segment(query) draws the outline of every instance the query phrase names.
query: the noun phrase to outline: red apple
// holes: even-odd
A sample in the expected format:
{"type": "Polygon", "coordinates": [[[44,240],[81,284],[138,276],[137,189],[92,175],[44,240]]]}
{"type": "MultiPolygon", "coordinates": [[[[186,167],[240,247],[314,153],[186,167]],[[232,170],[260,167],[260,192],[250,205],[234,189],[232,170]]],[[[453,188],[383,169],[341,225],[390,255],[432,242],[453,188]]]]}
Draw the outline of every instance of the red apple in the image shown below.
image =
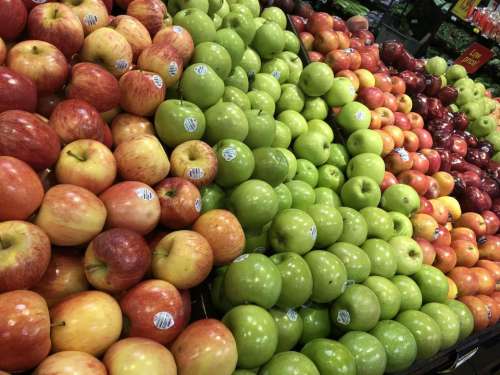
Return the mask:
{"type": "Polygon", "coordinates": [[[403,130],[411,130],[411,123],[410,123],[408,118],[405,113],[399,112],[394,112],[395,123],[393,124],[403,130]]]}
{"type": "Polygon", "coordinates": [[[50,118],[51,115],[54,109],[64,98],[61,93],[57,93],[53,94],[45,95],[39,97],[36,112],[46,118],[50,118]]]}
{"type": "Polygon", "coordinates": [[[490,211],[486,210],[488,211],[483,211],[481,214],[483,217],[486,224],[486,234],[488,234],[493,235],[497,233],[499,228],[500,228],[500,220],[494,212],[490,211]]]}
{"type": "Polygon", "coordinates": [[[331,15],[325,12],[314,12],[309,18],[306,25],[306,30],[315,35],[321,31],[328,30],[333,30],[333,20],[331,15]]]}
{"type": "Polygon", "coordinates": [[[153,40],[154,44],[167,43],[173,47],[177,52],[182,59],[185,66],[188,64],[191,58],[194,51],[194,44],[191,36],[187,30],[180,26],[177,25],[173,26],[169,26],[162,29],[156,34],[153,40]]]}
{"type": "Polygon", "coordinates": [[[212,182],[217,174],[217,158],[215,153],[211,147],[204,142],[196,140],[185,142],[177,146],[173,151],[171,155],[171,165],[172,175],[178,177],[183,177],[187,179],[197,186],[203,186],[212,182]]]}
{"type": "Polygon", "coordinates": [[[476,244],[476,236],[473,230],[469,228],[465,227],[456,227],[451,230],[452,241],[459,240],[465,240],[470,241],[476,244]]]}
{"type": "Polygon", "coordinates": [[[500,237],[492,235],[486,235],[479,238],[477,242],[479,250],[479,254],[481,258],[485,258],[496,262],[500,262],[500,237]]]}
{"type": "Polygon", "coordinates": [[[434,241],[431,243],[435,246],[445,246],[449,247],[451,244],[451,234],[449,230],[444,226],[443,225],[439,225],[437,232],[436,230],[436,235],[434,241]]]}
{"type": "Polygon", "coordinates": [[[440,196],[439,185],[437,181],[433,177],[429,176],[427,176],[427,177],[429,181],[429,187],[425,195],[426,198],[430,199],[434,199],[439,197],[440,196]]]}
{"type": "Polygon", "coordinates": [[[33,112],[36,110],[37,102],[37,91],[35,83],[29,78],[6,67],[0,66],[0,113],[10,110],[24,110],[29,112],[33,112]]]}
{"type": "Polygon", "coordinates": [[[460,218],[457,222],[455,226],[461,226],[466,227],[471,229],[475,232],[476,236],[481,236],[486,234],[486,223],[484,219],[480,214],[473,212],[465,212],[460,218]]]}
{"type": "Polygon", "coordinates": [[[7,40],[13,40],[17,38],[21,33],[26,25],[27,17],[27,10],[24,5],[22,0],[2,0],[0,3],[0,38],[7,40]]]}
{"type": "Polygon", "coordinates": [[[420,128],[414,128],[413,127],[412,132],[416,134],[419,140],[419,148],[422,149],[428,149],[432,148],[433,144],[433,140],[432,136],[428,130],[420,128]]]}
{"type": "Polygon", "coordinates": [[[489,324],[489,312],[488,308],[485,303],[475,296],[468,295],[458,299],[462,302],[467,305],[472,314],[474,318],[474,329],[476,333],[487,328],[489,324]]]}
{"type": "Polygon", "coordinates": [[[133,60],[136,61],[141,52],[152,44],[152,40],[148,30],[146,28],[138,19],[127,15],[119,15],[111,20],[109,27],[113,28],[125,37],[132,48],[133,56],[133,60]]]}
{"type": "Polygon", "coordinates": [[[481,259],[477,262],[476,266],[484,269],[489,271],[493,277],[495,281],[496,282],[500,281],[500,266],[498,263],[488,260],[484,259],[481,259]]]}
{"type": "Polygon", "coordinates": [[[349,79],[353,85],[356,91],[357,89],[358,91],[360,84],[360,82],[358,77],[353,71],[349,70],[343,70],[336,73],[335,77],[345,77],[349,79]]]}
{"type": "Polygon", "coordinates": [[[398,108],[398,103],[396,98],[393,94],[388,92],[384,92],[384,99],[385,97],[384,103],[384,107],[386,107],[392,111],[392,112],[396,112],[398,108]]]}
{"type": "Polygon", "coordinates": [[[384,92],[391,92],[392,90],[392,83],[390,75],[386,73],[376,73],[374,74],[375,80],[375,86],[380,89],[384,92]]]}
{"type": "Polygon", "coordinates": [[[444,273],[447,273],[452,270],[455,266],[457,261],[457,257],[454,251],[451,247],[447,246],[437,245],[433,245],[436,253],[436,258],[433,264],[433,266],[439,269],[444,273]]]}
{"type": "Polygon", "coordinates": [[[103,1],[99,0],[63,0],[62,2],[66,5],[71,8],[72,12],[77,15],[82,24],[85,35],[87,35],[109,24],[109,16],[107,8],[103,1]]]}
{"type": "Polygon", "coordinates": [[[488,270],[484,268],[480,267],[472,267],[471,270],[475,274],[478,281],[478,293],[488,295],[492,294],[495,290],[496,281],[492,273],[488,270]]]}
{"type": "Polygon", "coordinates": [[[34,374],[39,375],[62,374],[66,373],[69,369],[73,374],[84,375],[107,375],[108,373],[103,363],[93,356],[85,352],[73,351],[64,351],[62,352],[54,353],[42,361],[36,370],[34,374]]]}
{"type": "Polygon", "coordinates": [[[405,82],[401,77],[395,76],[391,76],[391,81],[392,85],[391,92],[395,95],[400,95],[405,94],[406,90],[406,86],[405,82]]]}
{"type": "MultiPolygon", "coordinates": [[[[437,199],[430,199],[430,202],[433,208],[433,210],[431,214],[436,220],[439,224],[443,225],[447,224],[446,223],[450,218],[451,217],[448,209],[446,205],[441,201],[437,199]]],[[[426,177],[429,178],[429,176],[426,177]]]]}
{"type": "Polygon", "coordinates": [[[428,241],[433,241],[435,238],[435,234],[437,230],[439,225],[436,221],[431,215],[422,213],[417,213],[410,218],[412,222],[414,230],[414,238],[422,238],[428,241]]]}
{"type": "Polygon", "coordinates": [[[386,107],[380,107],[373,110],[376,112],[380,115],[381,121],[381,126],[383,127],[391,125],[394,125],[394,116],[393,111],[386,107]]]}
{"type": "Polygon", "coordinates": [[[419,152],[410,152],[410,157],[413,161],[413,164],[412,169],[419,171],[425,174],[428,171],[429,167],[429,162],[426,156],[419,152]]]}
{"type": "Polygon", "coordinates": [[[404,142],[404,135],[402,129],[394,125],[390,125],[383,127],[382,130],[389,134],[392,138],[394,141],[394,145],[396,148],[400,148],[403,146],[404,142]]]}
{"type": "Polygon", "coordinates": [[[451,270],[448,275],[455,283],[457,286],[458,292],[458,296],[462,296],[473,295],[477,293],[479,286],[479,281],[475,273],[469,268],[459,266],[451,270]]]}
{"type": "Polygon", "coordinates": [[[159,0],[134,0],[127,6],[127,15],[131,16],[139,20],[147,29],[152,37],[163,27],[164,20],[167,15],[167,8],[163,2],[159,0]]]}
{"type": "Polygon", "coordinates": [[[325,59],[325,63],[329,65],[335,73],[340,71],[345,70],[350,68],[351,60],[349,53],[343,50],[332,50],[326,54],[325,59]]]}
{"type": "Polygon", "coordinates": [[[384,159],[386,167],[386,169],[390,171],[395,174],[399,174],[401,172],[411,169],[413,162],[409,156],[408,152],[401,148],[396,148],[388,154],[384,159]]]}
{"type": "Polygon", "coordinates": [[[495,326],[500,317],[500,308],[497,303],[494,299],[487,295],[481,295],[481,294],[476,297],[479,299],[485,304],[488,310],[489,326],[495,326]]]}
{"type": "Polygon", "coordinates": [[[479,253],[478,249],[475,244],[470,241],[462,240],[456,240],[451,243],[452,248],[456,251],[457,257],[457,265],[460,266],[471,267],[475,265],[479,258],[479,253]]]}
{"type": "Polygon", "coordinates": [[[420,238],[416,237],[415,240],[419,245],[422,250],[423,256],[423,263],[426,264],[431,265],[433,264],[436,257],[436,253],[434,248],[432,244],[428,241],[422,238],[420,238]]]}
{"type": "Polygon", "coordinates": [[[422,154],[427,158],[429,162],[429,166],[428,173],[432,174],[440,170],[441,162],[441,158],[439,154],[436,150],[432,149],[421,149],[420,152],[422,154]]]}
{"type": "Polygon", "coordinates": [[[383,147],[382,156],[385,156],[389,154],[394,148],[395,144],[393,139],[389,133],[381,129],[376,129],[378,130],[375,130],[380,136],[383,142],[383,147]]]}
{"type": "Polygon", "coordinates": [[[292,24],[295,29],[296,32],[299,33],[305,31],[305,27],[306,23],[304,18],[300,16],[295,15],[291,15],[290,17],[292,24]]]}
{"type": "Polygon", "coordinates": [[[353,16],[347,20],[347,26],[350,32],[354,33],[360,30],[367,30],[368,28],[369,23],[367,18],[363,16],[353,16]]]}
{"type": "Polygon", "coordinates": [[[324,60],[324,55],[318,52],[314,51],[308,51],[308,56],[311,62],[320,61],[318,62],[323,62],[324,60]]]}
{"type": "Polygon", "coordinates": [[[398,175],[398,179],[399,183],[403,183],[404,184],[409,185],[420,195],[424,195],[429,187],[429,182],[426,175],[421,172],[414,170],[407,170],[402,172],[398,175]]]}
{"type": "Polygon", "coordinates": [[[314,49],[321,53],[326,54],[331,51],[339,48],[339,42],[338,37],[336,32],[330,29],[326,30],[322,30],[318,32],[315,36],[313,44],[314,49]]]}
{"type": "MultiPolygon", "coordinates": [[[[156,43],[143,50],[138,59],[138,65],[140,69],[156,73],[162,77],[164,85],[167,87],[173,86],[181,77],[183,69],[183,64],[181,56],[173,46],[168,42],[156,43]]],[[[134,0],[138,2],[142,0],[134,0]]],[[[157,90],[162,88],[157,87],[157,90]]]]}
{"type": "Polygon", "coordinates": [[[125,73],[120,79],[119,85],[121,94],[120,105],[125,111],[138,116],[150,116],[154,114],[156,109],[165,98],[166,91],[166,87],[161,76],[157,74],[140,70],[135,70],[125,73]]]}
{"type": "Polygon", "coordinates": [[[419,138],[413,131],[409,131],[405,130],[403,131],[404,137],[404,142],[403,146],[407,151],[412,152],[416,152],[419,148],[420,147],[419,138]]]}
{"type": "Polygon", "coordinates": [[[432,214],[432,209],[433,211],[432,205],[429,200],[425,197],[424,196],[420,196],[420,200],[419,211],[418,209],[417,213],[424,213],[430,215],[432,214]]]}
{"type": "Polygon", "coordinates": [[[376,108],[382,107],[385,101],[385,97],[383,91],[376,87],[369,87],[367,88],[361,88],[358,92],[356,100],[366,105],[370,109],[374,110],[376,108]]]}
{"type": "MultiPolygon", "coordinates": [[[[341,49],[345,49],[350,47],[350,39],[347,33],[343,31],[336,30],[337,35],[339,42],[339,48],[341,49]]],[[[335,27],[334,25],[334,29],[335,31],[335,27]]]]}
{"type": "Polygon", "coordinates": [[[314,37],[312,34],[306,31],[299,33],[299,37],[306,51],[310,51],[313,49],[314,37]]]}
{"type": "Polygon", "coordinates": [[[353,71],[359,69],[361,66],[361,57],[360,53],[356,50],[352,48],[348,48],[344,50],[348,53],[350,60],[349,70],[353,71]]]}
{"type": "Polygon", "coordinates": [[[337,16],[332,16],[333,25],[333,29],[337,31],[346,32],[348,31],[347,25],[345,21],[341,18],[337,16]]]}
{"type": "Polygon", "coordinates": [[[116,146],[137,136],[149,134],[150,135],[155,135],[154,125],[146,118],[133,115],[126,113],[121,113],[114,118],[111,127],[113,142],[116,146]]]}
{"type": "Polygon", "coordinates": [[[361,57],[361,68],[366,69],[373,73],[377,71],[378,69],[378,60],[370,53],[362,52],[360,53],[361,57]]]}

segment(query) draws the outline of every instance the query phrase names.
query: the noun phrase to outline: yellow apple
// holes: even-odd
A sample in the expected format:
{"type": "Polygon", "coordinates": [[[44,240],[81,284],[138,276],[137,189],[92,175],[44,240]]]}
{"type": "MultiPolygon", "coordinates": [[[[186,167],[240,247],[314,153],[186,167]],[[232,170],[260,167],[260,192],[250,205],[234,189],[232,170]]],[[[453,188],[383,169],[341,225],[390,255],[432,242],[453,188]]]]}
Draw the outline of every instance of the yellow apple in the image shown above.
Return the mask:
{"type": "Polygon", "coordinates": [[[87,353],[78,351],[63,351],[51,355],[41,362],[32,375],[52,375],[56,374],[61,375],[108,375],[106,368],[103,363],[93,356],[87,353]]]}

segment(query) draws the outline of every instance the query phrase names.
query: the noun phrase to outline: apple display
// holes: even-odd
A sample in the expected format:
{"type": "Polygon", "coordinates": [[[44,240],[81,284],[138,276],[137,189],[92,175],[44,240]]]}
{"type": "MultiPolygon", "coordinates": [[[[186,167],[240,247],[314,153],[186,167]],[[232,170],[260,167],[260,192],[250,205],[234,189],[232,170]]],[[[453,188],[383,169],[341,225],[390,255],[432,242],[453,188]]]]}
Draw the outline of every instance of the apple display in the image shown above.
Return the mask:
{"type": "Polygon", "coordinates": [[[364,219],[367,225],[367,230],[368,238],[378,238],[387,241],[394,236],[394,223],[390,214],[383,210],[377,207],[364,207],[360,212],[364,219]]]}
{"type": "Polygon", "coordinates": [[[193,53],[194,49],[194,45],[193,40],[189,32],[184,27],[177,25],[173,26],[168,26],[163,28],[154,36],[153,41],[154,43],[159,44],[164,42],[168,42],[178,53],[181,57],[185,66],[189,61],[193,53]]]}
{"type": "Polygon", "coordinates": [[[313,288],[311,298],[312,301],[319,303],[325,303],[333,301],[342,294],[347,278],[346,268],[337,256],[330,252],[321,250],[314,250],[303,256],[311,270],[313,282],[313,288]]]}
{"type": "MultiPolygon", "coordinates": [[[[158,74],[163,79],[163,83],[167,88],[175,85],[179,80],[183,72],[183,61],[176,49],[167,42],[155,43],[143,50],[139,56],[137,63],[141,69],[158,74]]],[[[157,79],[152,81],[151,79],[144,82],[149,86],[153,87],[156,92],[163,90],[157,79]]]]}
{"type": "Polygon", "coordinates": [[[458,316],[447,305],[440,303],[432,302],[425,305],[421,308],[422,312],[432,317],[439,327],[441,332],[441,349],[445,349],[454,345],[458,340],[460,329],[460,322],[458,316]]]}
{"type": "Polygon", "coordinates": [[[363,176],[356,176],[351,178],[342,186],[341,193],[342,202],[348,206],[358,210],[366,207],[377,206],[381,197],[381,191],[376,181],[369,177],[363,176]]]}
{"type": "Polygon", "coordinates": [[[371,116],[370,110],[366,106],[361,103],[355,101],[346,104],[342,108],[336,119],[341,127],[348,133],[352,133],[356,130],[361,129],[366,129],[370,126],[371,116]]]}
{"type": "Polygon", "coordinates": [[[143,50],[151,45],[152,41],[149,32],[143,23],[136,18],[128,15],[120,15],[113,18],[108,26],[113,28],[125,37],[131,46],[133,54],[133,61],[136,61],[138,57],[143,50]]]}
{"type": "Polygon", "coordinates": [[[311,216],[299,209],[291,208],[279,212],[273,219],[269,234],[270,242],[274,250],[278,252],[292,252],[300,254],[304,254],[312,249],[317,239],[317,227],[311,216]]]}

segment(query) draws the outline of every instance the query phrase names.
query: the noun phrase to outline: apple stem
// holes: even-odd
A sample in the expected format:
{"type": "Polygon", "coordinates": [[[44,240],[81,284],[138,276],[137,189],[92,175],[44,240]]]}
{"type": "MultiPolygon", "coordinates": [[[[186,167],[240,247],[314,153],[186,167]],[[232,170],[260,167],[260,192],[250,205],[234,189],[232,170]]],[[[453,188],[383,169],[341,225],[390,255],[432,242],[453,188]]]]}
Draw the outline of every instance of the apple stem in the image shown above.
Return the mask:
{"type": "Polygon", "coordinates": [[[4,241],[0,236],[0,250],[3,250],[8,248],[9,246],[10,245],[6,242],[4,242],[4,241]]]}
{"type": "Polygon", "coordinates": [[[54,327],[60,327],[65,326],[66,322],[65,324],[65,321],[60,321],[62,322],[51,323],[51,328],[54,327]]]}
{"type": "Polygon", "coordinates": [[[68,151],[67,152],[68,155],[73,157],[80,161],[82,161],[82,162],[86,161],[86,159],[81,157],[80,156],[75,154],[70,150],[68,151]]]}

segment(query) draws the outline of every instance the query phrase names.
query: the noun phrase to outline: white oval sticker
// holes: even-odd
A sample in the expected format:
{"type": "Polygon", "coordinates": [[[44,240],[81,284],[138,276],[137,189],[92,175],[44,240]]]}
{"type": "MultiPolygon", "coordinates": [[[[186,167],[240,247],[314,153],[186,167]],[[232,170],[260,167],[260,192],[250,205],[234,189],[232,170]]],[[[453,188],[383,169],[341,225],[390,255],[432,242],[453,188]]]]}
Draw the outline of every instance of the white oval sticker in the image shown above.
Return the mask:
{"type": "Polygon", "coordinates": [[[363,120],[365,116],[363,111],[357,111],[355,114],[355,118],[358,120],[363,120]]]}
{"type": "Polygon", "coordinates": [[[287,312],[287,316],[290,321],[296,321],[298,317],[298,313],[294,310],[293,309],[289,309],[287,312]]]}
{"type": "Polygon", "coordinates": [[[169,64],[168,69],[168,74],[171,76],[175,76],[177,74],[178,70],[178,64],[174,61],[173,61],[169,64]]]}
{"type": "Polygon", "coordinates": [[[281,76],[281,72],[279,71],[273,71],[271,74],[272,76],[278,80],[279,80],[281,76]]]}
{"type": "Polygon", "coordinates": [[[316,241],[317,237],[317,228],[314,224],[310,229],[310,234],[314,241],[316,241]]]}
{"type": "Polygon", "coordinates": [[[136,189],[136,194],[139,198],[144,200],[149,201],[153,200],[154,196],[153,192],[150,190],[146,188],[138,188],[140,189],[136,189]]]}
{"type": "Polygon", "coordinates": [[[173,26],[173,31],[176,33],[181,33],[183,30],[183,28],[177,25],[173,26]]]}
{"type": "Polygon", "coordinates": [[[198,126],[198,121],[194,118],[192,117],[188,117],[184,119],[184,127],[187,132],[191,133],[197,130],[198,126]]]}
{"type": "Polygon", "coordinates": [[[227,161],[231,161],[235,159],[237,155],[237,151],[232,147],[227,147],[222,150],[222,157],[227,161]]]}
{"type": "Polygon", "coordinates": [[[202,202],[200,198],[197,198],[195,201],[195,209],[197,212],[201,212],[202,206],[202,202]]]}
{"type": "Polygon", "coordinates": [[[348,325],[350,322],[350,315],[348,311],[342,309],[338,311],[338,312],[336,321],[340,324],[344,325],[348,325]]]}
{"type": "Polygon", "coordinates": [[[194,69],[194,70],[197,75],[204,75],[208,72],[208,68],[205,65],[201,64],[202,65],[197,65],[194,69]]]}
{"type": "Polygon", "coordinates": [[[153,318],[153,323],[156,328],[162,330],[166,330],[174,326],[174,320],[172,316],[169,312],[163,311],[156,313],[153,318]]]}
{"type": "Polygon", "coordinates": [[[98,18],[96,15],[92,14],[88,14],[83,17],[83,23],[87,26],[93,26],[97,24],[98,18]]]}
{"type": "Polygon", "coordinates": [[[122,71],[127,69],[129,65],[127,60],[123,59],[120,59],[115,62],[115,68],[118,70],[122,71]]]}
{"type": "Polygon", "coordinates": [[[205,174],[204,173],[203,169],[199,168],[200,167],[196,167],[194,168],[190,168],[187,173],[188,177],[194,180],[198,180],[204,177],[205,174]]]}
{"type": "Polygon", "coordinates": [[[161,89],[163,86],[163,80],[160,75],[154,74],[152,78],[154,85],[159,89],[161,89]]]}
{"type": "Polygon", "coordinates": [[[405,161],[409,161],[410,159],[409,153],[403,148],[394,148],[394,151],[399,154],[402,160],[405,161]]]}
{"type": "Polygon", "coordinates": [[[32,2],[38,4],[42,4],[46,2],[48,0],[32,0],[32,2]]]}
{"type": "Polygon", "coordinates": [[[249,257],[249,254],[243,254],[239,256],[233,260],[233,263],[237,263],[241,262],[245,260],[249,257]]]}

